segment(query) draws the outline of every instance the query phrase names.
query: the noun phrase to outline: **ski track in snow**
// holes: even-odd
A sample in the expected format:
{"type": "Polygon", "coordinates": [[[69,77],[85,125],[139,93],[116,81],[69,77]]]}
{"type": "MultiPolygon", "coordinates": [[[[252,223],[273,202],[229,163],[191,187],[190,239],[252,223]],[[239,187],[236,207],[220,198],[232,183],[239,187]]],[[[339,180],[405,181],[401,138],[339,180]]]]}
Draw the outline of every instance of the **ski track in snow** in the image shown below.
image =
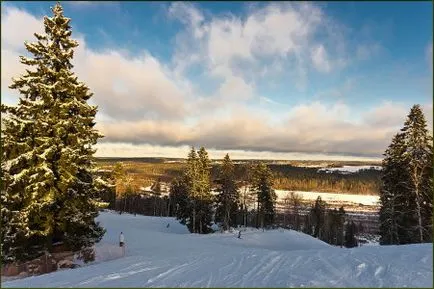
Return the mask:
{"type": "Polygon", "coordinates": [[[127,246],[125,257],[104,262],[100,261],[80,268],[20,279],[1,283],[2,287],[405,287],[433,287],[432,244],[365,247],[349,249],[333,247],[321,241],[296,231],[255,231],[243,232],[241,240],[237,238],[237,232],[232,233],[204,235],[189,234],[186,228],[172,218],[134,216],[126,214],[102,213],[98,219],[108,230],[102,241],[96,247],[101,256],[107,253],[107,248],[117,243],[118,234],[123,230],[127,246]],[[166,228],[168,222],[170,227],[166,228]]]}

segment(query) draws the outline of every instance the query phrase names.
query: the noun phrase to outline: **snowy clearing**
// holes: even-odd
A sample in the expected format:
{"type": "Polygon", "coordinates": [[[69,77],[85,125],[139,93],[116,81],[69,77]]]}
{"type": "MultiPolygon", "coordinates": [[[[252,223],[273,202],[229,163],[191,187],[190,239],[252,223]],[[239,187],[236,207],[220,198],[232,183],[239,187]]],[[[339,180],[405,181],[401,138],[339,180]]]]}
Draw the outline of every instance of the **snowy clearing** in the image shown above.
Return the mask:
{"type": "MultiPolygon", "coordinates": [[[[342,203],[346,203],[361,204],[369,206],[373,206],[378,205],[379,200],[379,196],[371,195],[342,194],[333,193],[317,192],[294,191],[294,193],[301,195],[304,200],[316,200],[319,195],[322,200],[331,203],[335,202],[342,203]]],[[[283,201],[284,198],[289,195],[291,191],[285,190],[275,190],[279,201],[283,201]]]]}
{"type": "Polygon", "coordinates": [[[361,170],[366,170],[371,169],[380,170],[383,168],[380,166],[342,166],[344,167],[328,168],[322,168],[317,171],[334,172],[336,171],[344,174],[352,173],[355,173],[361,170]]]}
{"type": "Polygon", "coordinates": [[[101,243],[97,245],[100,255],[105,251],[100,248],[112,247],[117,244],[120,231],[124,233],[127,246],[125,257],[118,259],[94,264],[76,269],[60,271],[48,274],[2,283],[2,287],[405,287],[432,287],[433,281],[432,244],[400,246],[369,246],[351,249],[333,247],[319,240],[295,231],[267,231],[249,230],[242,234],[242,239],[236,238],[237,233],[203,235],[189,234],[186,228],[172,218],[147,217],[105,212],[99,218],[107,232],[101,243]],[[170,228],[165,227],[169,222],[170,228]]]}

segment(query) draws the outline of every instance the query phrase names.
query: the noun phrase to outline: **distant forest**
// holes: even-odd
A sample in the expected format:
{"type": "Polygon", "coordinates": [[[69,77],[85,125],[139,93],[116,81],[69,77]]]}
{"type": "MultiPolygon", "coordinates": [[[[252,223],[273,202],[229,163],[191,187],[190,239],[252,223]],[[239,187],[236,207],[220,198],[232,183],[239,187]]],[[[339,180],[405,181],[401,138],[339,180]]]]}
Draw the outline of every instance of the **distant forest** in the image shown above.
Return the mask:
{"type": "MultiPolygon", "coordinates": [[[[268,165],[273,173],[274,179],[274,189],[289,190],[329,192],[371,195],[378,195],[380,186],[380,171],[372,169],[362,170],[355,173],[348,174],[344,174],[337,172],[332,172],[318,171],[318,168],[297,167],[290,164],[277,164],[269,163],[268,165]]],[[[186,164],[182,163],[182,159],[176,160],[173,163],[165,162],[165,159],[154,158],[132,159],[98,159],[98,164],[101,169],[112,169],[117,162],[122,162],[128,175],[132,178],[131,184],[134,191],[138,191],[140,187],[147,187],[159,180],[168,183],[180,175],[185,168],[186,164]]],[[[246,166],[256,161],[244,161],[235,165],[235,173],[238,178],[242,178],[246,171],[246,166]]],[[[219,165],[213,163],[211,173],[212,179],[216,179],[217,172],[219,165]]],[[[330,167],[338,166],[342,164],[336,162],[328,165],[330,167]]]]}

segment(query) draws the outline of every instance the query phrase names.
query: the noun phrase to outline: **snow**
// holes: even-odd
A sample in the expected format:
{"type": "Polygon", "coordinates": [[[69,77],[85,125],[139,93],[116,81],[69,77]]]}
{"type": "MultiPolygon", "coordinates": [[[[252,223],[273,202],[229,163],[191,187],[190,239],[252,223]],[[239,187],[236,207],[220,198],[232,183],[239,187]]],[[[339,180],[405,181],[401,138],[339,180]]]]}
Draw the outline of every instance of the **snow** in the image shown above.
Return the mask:
{"type": "Polygon", "coordinates": [[[58,271],[48,274],[1,283],[2,287],[404,287],[432,287],[433,281],[432,244],[423,244],[400,246],[371,246],[349,249],[334,247],[312,237],[295,231],[281,230],[266,231],[250,230],[242,233],[241,239],[237,239],[238,232],[222,234],[218,233],[207,235],[189,234],[186,228],[173,218],[137,216],[104,212],[97,218],[106,227],[107,232],[101,243],[97,245],[97,254],[104,255],[107,248],[116,250],[120,232],[124,232],[126,243],[126,256],[105,262],[99,260],[94,264],[75,269],[58,271]]]}
{"type": "MultiPolygon", "coordinates": [[[[320,196],[322,200],[328,203],[337,203],[341,204],[345,203],[350,204],[361,204],[367,206],[375,206],[379,205],[380,199],[378,195],[362,195],[358,194],[338,193],[323,192],[305,191],[279,190],[275,189],[275,194],[276,192],[278,202],[283,202],[286,197],[289,197],[291,192],[293,192],[301,196],[303,200],[308,201],[314,201],[320,196]]],[[[247,194],[250,190],[249,188],[241,187],[239,190],[243,196],[245,190],[247,194]]],[[[216,194],[218,192],[212,192],[216,194]]],[[[251,205],[254,207],[254,204],[251,205]]]]}
{"type": "Polygon", "coordinates": [[[355,173],[361,170],[366,170],[370,169],[381,170],[381,167],[379,166],[342,166],[344,167],[328,168],[322,168],[317,171],[334,172],[336,171],[344,174],[347,173],[355,173]]]}
{"type": "MultiPolygon", "coordinates": [[[[379,200],[380,202],[379,196],[371,195],[342,194],[332,193],[319,192],[293,191],[293,192],[297,194],[301,195],[304,200],[316,200],[319,195],[322,200],[329,203],[334,202],[338,202],[340,203],[345,202],[357,204],[361,204],[369,206],[373,206],[378,205],[379,200]]],[[[289,195],[291,191],[283,190],[275,190],[278,197],[278,201],[283,201],[284,198],[289,195]]]]}

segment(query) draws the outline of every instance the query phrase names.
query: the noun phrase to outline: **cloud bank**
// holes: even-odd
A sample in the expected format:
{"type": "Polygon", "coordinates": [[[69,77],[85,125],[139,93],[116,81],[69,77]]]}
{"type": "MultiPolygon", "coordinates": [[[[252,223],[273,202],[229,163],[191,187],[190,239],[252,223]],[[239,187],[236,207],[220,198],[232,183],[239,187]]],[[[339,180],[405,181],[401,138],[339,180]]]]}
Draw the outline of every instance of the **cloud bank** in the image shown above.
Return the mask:
{"type": "MultiPolygon", "coordinates": [[[[309,83],[309,76],[313,73],[326,76],[338,72],[355,63],[369,58],[382,49],[378,43],[361,43],[352,48],[345,38],[345,27],[328,17],[321,9],[310,3],[273,3],[260,8],[252,7],[245,17],[230,15],[207,15],[193,4],[174,2],[167,10],[168,21],[179,22],[183,27],[176,36],[174,53],[170,61],[159,60],[144,48],[139,54],[132,56],[126,51],[109,48],[96,52],[86,45],[86,36],[75,30],[72,35],[80,42],[73,61],[77,75],[94,91],[93,103],[99,106],[98,127],[105,136],[98,147],[98,155],[129,155],[133,151],[139,156],[147,154],[182,152],[180,156],[185,156],[185,147],[202,145],[215,151],[234,151],[240,155],[294,156],[343,155],[369,157],[379,157],[402,125],[409,108],[400,103],[380,101],[361,113],[341,100],[341,94],[347,94],[353,83],[347,80],[341,82],[343,90],[318,92],[326,97],[306,102],[301,101],[284,111],[279,108],[280,104],[269,95],[262,95],[257,86],[258,82],[275,77],[289,71],[289,82],[302,91],[309,83]],[[201,81],[191,73],[196,70],[201,71],[201,81]],[[326,95],[339,95],[338,99],[326,95]]],[[[2,72],[1,79],[3,102],[16,103],[17,93],[6,89],[11,79],[24,71],[17,58],[23,54],[23,41],[34,41],[33,33],[42,31],[42,19],[9,5],[2,10],[1,35],[2,72]]],[[[432,102],[424,105],[431,128],[432,124],[432,102]]],[[[432,44],[426,50],[432,72],[432,44]]]]}

